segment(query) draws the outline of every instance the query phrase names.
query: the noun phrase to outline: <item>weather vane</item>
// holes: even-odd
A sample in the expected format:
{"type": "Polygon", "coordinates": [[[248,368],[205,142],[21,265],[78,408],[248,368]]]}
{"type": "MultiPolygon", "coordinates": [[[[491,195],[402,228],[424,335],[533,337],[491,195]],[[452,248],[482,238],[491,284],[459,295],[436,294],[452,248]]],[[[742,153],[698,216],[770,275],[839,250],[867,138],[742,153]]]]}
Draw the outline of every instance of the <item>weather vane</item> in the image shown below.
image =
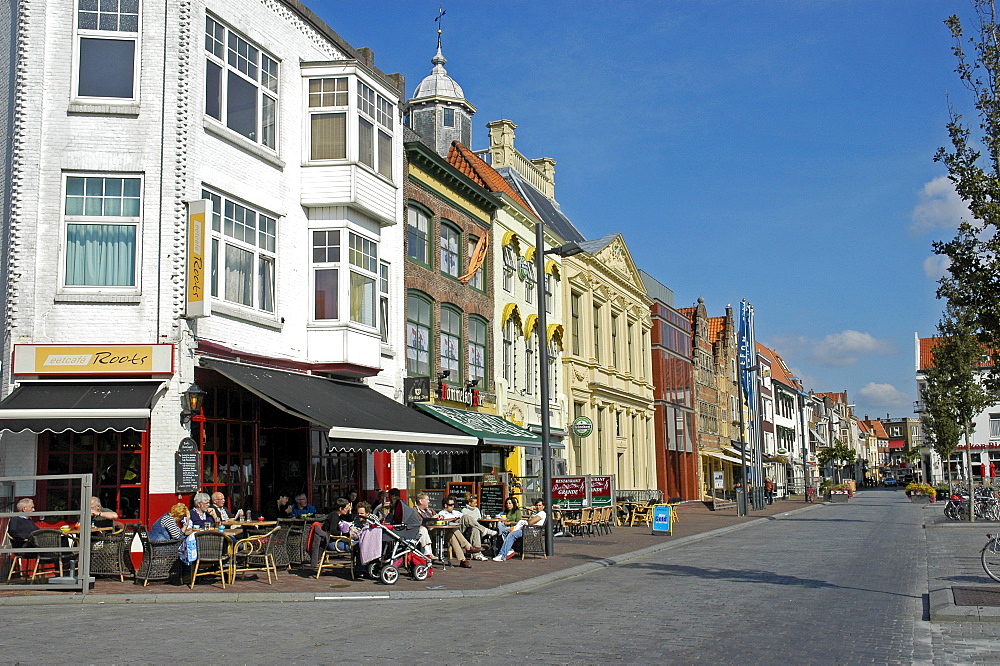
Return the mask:
{"type": "Polygon", "coordinates": [[[433,20],[439,24],[437,29],[438,39],[438,47],[440,50],[441,44],[441,40],[443,21],[443,16],[446,14],[446,10],[443,9],[443,4],[439,8],[439,15],[433,20]]]}

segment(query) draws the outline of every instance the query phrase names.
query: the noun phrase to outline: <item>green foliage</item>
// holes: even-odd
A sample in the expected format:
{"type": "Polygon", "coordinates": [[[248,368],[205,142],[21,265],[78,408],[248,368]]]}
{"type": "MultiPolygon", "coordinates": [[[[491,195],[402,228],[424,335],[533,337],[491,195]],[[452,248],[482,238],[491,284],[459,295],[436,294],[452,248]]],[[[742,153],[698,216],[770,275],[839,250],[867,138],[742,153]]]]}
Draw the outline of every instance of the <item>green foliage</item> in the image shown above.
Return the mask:
{"type": "MultiPolygon", "coordinates": [[[[1000,197],[1000,48],[996,10],[993,0],[971,0],[975,17],[976,35],[966,38],[961,20],[953,15],[945,21],[955,41],[953,52],[958,62],[955,70],[961,82],[972,94],[979,123],[975,130],[963,123],[962,117],[952,109],[948,126],[951,148],[940,148],[934,159],[947,167],[949,178],[970,211],[970,218],[962,221],[953,240],[934,243],[934,252],[950,259],[948,274],[940,280],[937,296],[947,301],[954,314],[961,313],[962,329],[980,343],[978,355],[989,353],[993,361],[983,373],[982,380],[991,392],[996,393],[1000,386],[1000,364],[996,355],[1000,347],[1000,197]]],[[[957,437],[947,425],[931,422],[945,449],[957,437]]]]}
{"type": "Polygon", "coordinates": [[[905,489],[906,495],[925,495],[931,498],[936,498],[937,492],[934,487],[926,483],[913,482],[907,485],[905,489]]]}
{"type": "Polygon", "coordinates": [[[835,460],[839,460],[845,465],[853,462],[858,453],[837,439],[834,446],[821,449],[817,454],[817,459],[821,464],[826,465],[835,460]]]}

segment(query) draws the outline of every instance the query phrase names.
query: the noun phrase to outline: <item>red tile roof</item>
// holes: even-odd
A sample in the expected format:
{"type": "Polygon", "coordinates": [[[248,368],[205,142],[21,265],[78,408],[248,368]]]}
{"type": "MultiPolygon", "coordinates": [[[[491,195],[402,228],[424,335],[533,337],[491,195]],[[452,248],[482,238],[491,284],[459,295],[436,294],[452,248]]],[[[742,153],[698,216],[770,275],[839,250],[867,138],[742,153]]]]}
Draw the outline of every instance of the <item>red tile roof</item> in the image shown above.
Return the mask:
{"type": "Polygon", "coordinates": [[[725,329],[725,317],[712,317],[708,318],[708,326],[709,340],[713,343],[717,342],[721,336],[722,331],[725,329]]]}
{"type": "Polygon", "coordinates": [[[848,401],[846,392],[835,393],[829,392],[824,392],[814,394],[819,397],[825,397],[829,398],[832,402],[842,404],[847,404],[848,401]]]}
{"type": "Polygon", "coordinates": [[[510,186],[508,182],[487,163],[458,141],[453,141],[446,160],[464,174],[491,192],[501,192],[507,194],[529,211],[534,212],[530,205],[510,186]]]}
{"type": "Polygon", "coordinates": [[[871,430],[864,421],[859,419],[855,419],[860,432],[865,435],[870,434],[871,430]]]}
{"type": "Polygon", "coordinates": [[[880,420],[868,420],[864,422],[879,439],[884,439],[888,440],[888,434],[880,420]]]}
{"type": "MultiPolygon", "coordinates": [[[[918,370],[924,370],[933,367],[933,350],[941,341],[941,337],[932,337],[930,338],[919,338],[919,366],[918,370]]],[[[977,364],[980,367],[992,367],[992,362],[988,359],[977,364]]],[[[985,355],[986,348],[983,350],[985,355]]]]}
{"type": "Polygon", "coordinates": [[[678,308],[677,311],[684,316],[693,322],[697,311],[697,307],[686,307],[684,308],[678,308]]]}

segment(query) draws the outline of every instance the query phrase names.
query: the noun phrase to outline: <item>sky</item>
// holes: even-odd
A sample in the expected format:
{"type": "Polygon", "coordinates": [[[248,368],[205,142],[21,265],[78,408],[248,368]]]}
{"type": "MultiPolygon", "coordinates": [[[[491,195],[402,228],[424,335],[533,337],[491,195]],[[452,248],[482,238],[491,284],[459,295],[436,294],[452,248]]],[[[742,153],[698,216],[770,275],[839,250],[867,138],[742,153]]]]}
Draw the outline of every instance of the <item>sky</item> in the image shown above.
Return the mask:
{"type": "MultiPolygon", "coordinates": [[[[528,157],[556,159],[556,200],[588,239],[620,231],[636,264],[675,292],[675,307],[688,307],[702,297],[712,317],[745,299],[754,305],[757,341],[777,351],[808,391],[847,393],[858,417],[911,416],[916,397],[914,336],[931,337],[943,308],[934,291],[944,268],[930,243],[952,236],[963,209],[934,153],[946,143],[949,105],[968,118],[974,115],[968,94],[954,74],[953,40],[943,22],[951,13],[970,18],[969,0],[618,0],[611,2],[550,0],[446,1],[442,44],[448,70],[475,107],[473,149],[488,147],[487,122],[503,118],[517,123],[515,147],[528,157]]],[[[405,75],[408,97],[432,68],[440,0],[303,0],[352,46],[372,48],[378,68],[405,75]]]]}

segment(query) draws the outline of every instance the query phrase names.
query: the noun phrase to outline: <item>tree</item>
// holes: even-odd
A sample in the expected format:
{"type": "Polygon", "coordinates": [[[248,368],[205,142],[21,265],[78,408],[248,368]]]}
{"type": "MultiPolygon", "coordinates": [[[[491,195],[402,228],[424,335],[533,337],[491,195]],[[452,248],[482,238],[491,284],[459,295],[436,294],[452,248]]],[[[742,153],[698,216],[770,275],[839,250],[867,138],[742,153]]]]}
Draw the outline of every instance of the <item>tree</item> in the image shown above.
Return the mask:
{"type": "Polygon", "coordinates": [[[923,393],[929,419],[925,423],[931,424],[935,449],[944,460],[949,460],[959,441],[959,435],[963,436],[966,444],[966,473],[971,481],[968,450],[974,417],[995,401],[981,380],[983,347],[975,334],[974,317],[949,301],[942,319],[937,328],[940,336],[932,350],[933,366],[926,369],[926,384],[923,393]]]}
{"type": "MultiPolygon", "coordinates": [[[[963,326],[981,343],[980,354],[985,350],[995,361],[1000,347],[1000,200],[1000,39],[994,0],[971,0],[975,18],[976,35],[966,38],[961,20],[954,14],[945,21],[955,41],[953,52],[958,61],[955,71],[963,85],[971,92],[979,123],[976,132],[962,122],[962,117],[951,108],[948,126],[951,148],[939,148],[934,160],[944,164],[956,191],[968,207],[972,219],[962,219],[953,240],[934,242],[934,252],[950,259],[948,274],[940,280],[937,295],[963,315],[963,326]],[[971,58],[966,51],[967,46],[973,54],[971,58]]],[[[993,362],[982,373],[981,379],[994,393],[1000,388],[1000,364],[993,362]]]]}
{"type": "Polygon", "coordinates": [[[817,454],[817,458],[820,464],[825,465],[832,465],[835,469],[839,481],[839,466],[853,463],[858,453],[836,438],[834,447],[828,447],[820,450],[817,454]]]}

